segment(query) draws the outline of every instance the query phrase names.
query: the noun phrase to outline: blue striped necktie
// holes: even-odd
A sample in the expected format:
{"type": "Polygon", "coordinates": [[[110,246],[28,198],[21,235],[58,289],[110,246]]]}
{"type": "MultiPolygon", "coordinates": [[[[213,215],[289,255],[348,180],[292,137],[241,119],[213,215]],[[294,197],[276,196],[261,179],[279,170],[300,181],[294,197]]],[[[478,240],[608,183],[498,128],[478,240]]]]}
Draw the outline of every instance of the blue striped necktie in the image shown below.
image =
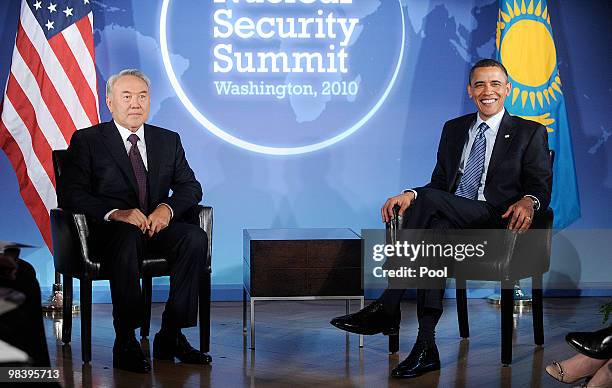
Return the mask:
{"type": "Polygon", "coordinates": [[[484,122],[479,125],[477,133],[475,138],[466,164],[457,189],[455,193],[458,196],[470,199],[477,199],[478,190],[484,169],[484,165],[486,148],[486,139],[483,133],[490,127],[484,122]]]}

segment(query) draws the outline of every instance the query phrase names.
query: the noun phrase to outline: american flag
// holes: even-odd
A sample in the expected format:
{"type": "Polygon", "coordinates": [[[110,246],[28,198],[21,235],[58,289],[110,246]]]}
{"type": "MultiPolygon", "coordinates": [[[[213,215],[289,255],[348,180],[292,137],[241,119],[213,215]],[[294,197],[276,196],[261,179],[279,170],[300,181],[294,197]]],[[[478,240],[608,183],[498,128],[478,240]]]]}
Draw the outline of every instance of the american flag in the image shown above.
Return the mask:
{"type": "Polygon", "coordinates": [[[0,144],[15,170],[18,180],[21,194],[47,245],[51,249],[49,210],[57,206],[52,158],[52,150],[67,148],[71,135],[78,129],[99,123],[97,87],[93,35],[93,16],[89,0],[23,0],[10,71],[1,108],[0,135],[0,144]]]}

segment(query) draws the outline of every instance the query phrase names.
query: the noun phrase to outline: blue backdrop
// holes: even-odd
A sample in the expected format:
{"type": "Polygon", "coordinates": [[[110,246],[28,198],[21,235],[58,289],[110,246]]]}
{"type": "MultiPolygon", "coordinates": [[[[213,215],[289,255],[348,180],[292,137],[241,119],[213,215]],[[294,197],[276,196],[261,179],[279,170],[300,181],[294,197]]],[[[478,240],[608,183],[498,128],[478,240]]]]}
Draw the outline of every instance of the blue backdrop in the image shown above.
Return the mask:
{"type": "MultiPolygon", "coordinates": [[[[351,6],[274,6],[262,7],[232,6],[234,17],[245,16],[255,19],[272,14],[276,17],[315,16],[320,8],[324,17],[331,12],[337,17],[360,19],[346,45],[349,67],[345,74],[256,74],[215,72],[212,63],[214,45],[232,43],[234,51],[328,51],[331,43],[336,53],[343,43],[339,34],[318,40],[215,38],[213,13],[222,6],[200,1],[167,1],[166,40],[159,30],[164,1],[150,2],[107,0],[94,3],[94,23],[100,99],[104,100],[104,83],[109,75],[125,67],[139,67],[152,78],[152,107],[149,122],[180,132],[189,161],[204,188],[204,202],[215,207],[213,279],[217,297],[223,297],[219,290],[237,291],[242,277],[242,228],[299,227],[349,227],[355,230],[381,228],[379,208],[386,198],[405,188],[426,183],[433,167],[436,148],[443,121],[474,110],[465,90],[468,68],[481,57],[494,57],[498,1],[360,0],[351,6]],[[213,81],[249,82],[272,84],[287,83],[315,86],[318,96],[219,96],[213,81]],[[247,150],[226,140],[231,136],[278,150],[313,145],[343,134],[347,137],[322,149],[296,155],[274,155],[247,150]],[[324,96],[323,82],[346,82],[338,87],[356,85],[357,93],[341,92],[339,96],[324,96]],[[162,53],[167,45],[168,62],[164,64],[162,53]],[[171,84],[170,69],[176,76],[177,84],[171,84]],[[178,87],[186,94],[180,99],[178,87]]],[[[549,4],[575,155],[583,216],[557,237],[548,288],[610,289],[609,276],[600,269],[612,262],[600,234],[596,240],[583,230],[610,229],[612,174],[609,142],[611,110],[610,3],[596,0],[562,1],[549,4]]],[[[5,155],[0,153],[0,239],[26,242],[43,248],[24,251],[23,257],[35,265],[43,288],[53,283],[53,261],[19,194],[16,177],[5,155]]],[[[0,3],[0,84],[6,83],[21,0],[13,0],[0,3]]],[[[97,300],[108,300],[107,289],[101,286],[97,300]]],[[[111,118],[105,106],[101,112],[103,121],[111,118]]],[[[158,289],[163,289],[168,279],[158,279],[158,289]]]]}

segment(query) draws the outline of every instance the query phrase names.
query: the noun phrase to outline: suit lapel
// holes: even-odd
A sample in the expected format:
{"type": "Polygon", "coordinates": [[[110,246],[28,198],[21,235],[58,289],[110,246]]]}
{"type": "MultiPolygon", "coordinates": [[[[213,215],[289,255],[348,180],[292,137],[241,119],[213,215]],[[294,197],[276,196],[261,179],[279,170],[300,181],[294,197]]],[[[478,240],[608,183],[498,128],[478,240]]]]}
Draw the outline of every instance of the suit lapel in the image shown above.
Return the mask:
{"type": "Polygon", "coordinates": [[[121,138],[120,134],[113,121],[109,121],[103,128],[101,133],[102,135],[103,141],[109,152],[119,167],[120,170],[125,176],[131,184],[133,190],[138,194],[138,187],[134,172],[133,171],[131,163],[127,154],[123,139],[121,138]]]}
{"type": "Polygon", "coordinates": [[[487,180],[488,182],[493,175],[492,173],[503,159],[511,144],[514,137],[515,129],[512,124],[512,118],[506,110],[503,116],[496,138],[488,168],[487,175],[487,180]]]}
{"type": "Polygon", "coordinates": [[[454,174],[448,182],[448,189],[450,192],[455,184],[457,177],[462,154],[469,135],[469,130],[473,125],[476,119],[475,114],[467,116],[466,120],[458,125],[457,130],[453,132],[455,136],[450,140],[449,153],[450,167],[448,171],[454,171],[454,174]]]}
{"type": "Polygon", "coordinates": [[[147,163],[149,190],[149,201],[154,204],[157,200],[156,196],[158,191],[158,180],[160,165],[160,155],[162,155],[162,144],[158,141],[154,141],[157,137],[155,133],[156,129],[146,124],[144,126],[144,134],[147,153],[147,163]]]}

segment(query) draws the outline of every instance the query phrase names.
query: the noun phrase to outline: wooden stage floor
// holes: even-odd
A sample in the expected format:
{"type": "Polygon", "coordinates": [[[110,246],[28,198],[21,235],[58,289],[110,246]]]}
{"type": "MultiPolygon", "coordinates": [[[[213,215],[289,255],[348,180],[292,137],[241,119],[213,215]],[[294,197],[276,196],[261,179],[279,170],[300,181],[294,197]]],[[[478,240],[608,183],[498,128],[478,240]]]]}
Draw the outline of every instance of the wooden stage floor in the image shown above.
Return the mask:
{"type": "MultiPolygon", "coordinates": [[[[469,299],[470,340],[459,339],[455,300],[445,300],[445,312],[438,327],[437,340],[443,370],[410,380],[389,379],[389,371],[410,352],[416,334],[415,304],[411,301],[403,302],[400,353],[389,356],[387,350],[387,337],[380,335],[365,337],[365,347],[360,349],[357,335],[347,335],[328,324],[331,318],[344,313],[344,301],[272,302],[258,302],[256,309],[256,349],[250,351],[248,337],[242,333],[242,311],[240,302],[213,302],[211,352],[214,363],[210,366],[192,366],[159,361],[152,361],[153,372],[146,376],[112,369],[112,348],[114,337],[110,304],[97,304],[93,306],[92,361],[90,365],[81,365],[80,318],[76,315],[73,322],[73,343],[65,348],[56,338],[55,333],[61,333],[61,320],[44,319],[52,365],[63,369],[63,385],[67,387],[245,387],[393,387],[397,386],[438,387],[554,387],[561,386],[544,372],[545,364],[570,357],[573,353],[563,338],[568,331],[599,329],[602,325],[598,309],[608,298],[547,298],[544,302],[545,345],[541,349],[533,344],[531,314],[528,310],[516,315],[512,367],[502,367],[500,363],[500,320],[498,308],[481,299],[469,299]]],[[[154,304],[152,314],[151,339],[142,341],[144,352],[152,352],[152,337],[159,328],[163,304],[154,304]]],[[[197,329],[183,330],[194,346],[198,343],[197,329]]],[[[352,302],[352,311],[358,308],[357,302],[352,302]]]]}

